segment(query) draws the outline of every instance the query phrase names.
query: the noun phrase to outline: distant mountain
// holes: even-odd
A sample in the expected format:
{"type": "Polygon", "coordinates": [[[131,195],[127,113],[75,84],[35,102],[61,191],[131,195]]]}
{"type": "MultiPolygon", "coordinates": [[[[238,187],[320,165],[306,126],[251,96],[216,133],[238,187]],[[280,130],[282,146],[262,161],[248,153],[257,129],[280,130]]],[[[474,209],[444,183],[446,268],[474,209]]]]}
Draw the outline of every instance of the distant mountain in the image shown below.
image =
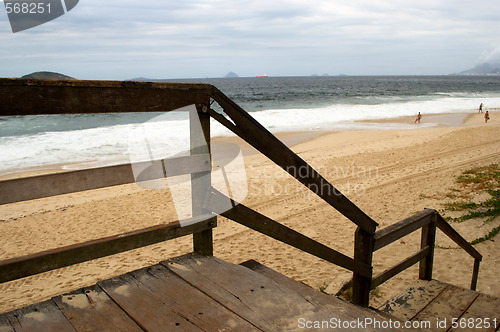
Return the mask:
{"type": "Polygon", "coordinates": [[[482,63],[471,69],[463,71],[455,75],[500,75],[500,63],[482,63]]]}
{"type": "Polygon", "coordinates": [[[231,72],[227,73],[224,77],[225,78],[238,78],[239,76],[239,75],[233,72],[231,72]]]}
{"type": "Polygon", "coordinates": [[[148,82],[154,82],[161,81],[161,79],[152,79],[144,77],[138,77],[136,78],[126,79],[126,81],[131,81],[148,82]]]}
{"type": "Polygon", "coordinates": [[[56,80],[75,80],[77,79],[63,74],[53,72],[43,71],[39,71],[41,72],[36,72],[26,75],[25,75],[20,78],[29,79],[37,79],[56,80]]]}

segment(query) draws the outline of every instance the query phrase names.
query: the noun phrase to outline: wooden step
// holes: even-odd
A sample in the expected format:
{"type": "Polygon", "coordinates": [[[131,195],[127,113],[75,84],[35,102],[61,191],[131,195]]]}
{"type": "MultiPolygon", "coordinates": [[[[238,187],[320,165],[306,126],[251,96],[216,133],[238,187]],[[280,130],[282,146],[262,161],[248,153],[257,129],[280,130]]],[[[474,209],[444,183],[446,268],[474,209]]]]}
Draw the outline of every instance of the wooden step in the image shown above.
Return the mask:
{"type": "Polygon", "coordinates": [[[243,265],[234,265],[213,257],[192,254],[164,261],[159,264],[99,282],[95,285],[53,298],[47,301],[9,312],[0,315],[0,331],[148,331],[285,331],[333,329],[335,324],[351,324],[348,330],[371,331],[389,331],[390,318],[374,311],[347,303],[292,280],[255,262],[243,265]]]}
{"type": "Polygon", "coordinates": [[[249,260],[240,264],[257,272],[273,280],[282,287],[286,287],[291,292],[296,292],[309,302],[317,307],[327,307],[331,310],[344,310],[348,307],[350,311],[347,314],[351,315],[351,319],[365,319],[374,318],[381,321],[394,320],[403,321],[385,313],[370,309],[371,308],[363,308],[344,301],[337,297],[329,295],[313,288],[303,283],[295,281],[276,271],[253,260],[249,260]]]}
{"type": "Polygon", "coordinates": [[[483,331],[497,331],[500,327],[500,298],[491,296],[435,280],[428,281],[419,279],[415,284],[388,301],[378,308],[379,311],[389,314],[401,320],[427,322],[431,324],[429,330],[436,331],[468,331],[477,329],[483,331]]]}

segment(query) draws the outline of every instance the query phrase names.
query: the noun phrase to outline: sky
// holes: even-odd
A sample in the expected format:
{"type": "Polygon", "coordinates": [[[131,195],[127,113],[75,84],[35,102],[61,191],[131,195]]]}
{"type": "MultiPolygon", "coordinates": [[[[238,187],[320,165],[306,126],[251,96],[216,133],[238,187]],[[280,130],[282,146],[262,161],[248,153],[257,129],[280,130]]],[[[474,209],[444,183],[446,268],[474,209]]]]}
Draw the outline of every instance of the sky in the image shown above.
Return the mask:
{"type": "Polygon", "coordinates": [[[241,76],[264,74],[271,76],[300,76],[316,74],[379,75],[444,75],[469,69],[482,62],[500,62],[500,0],[287,0],[140,0],[80,0],[78,5],[61,17],[37,27],[15,33],[11,29],[5,7],[0,3],[0,77],[18,77],[36,71],[55,71],[80,79],[121,80],[140,77],[159,79],[185,78],[222,77],[231,71],[241,76]]]}

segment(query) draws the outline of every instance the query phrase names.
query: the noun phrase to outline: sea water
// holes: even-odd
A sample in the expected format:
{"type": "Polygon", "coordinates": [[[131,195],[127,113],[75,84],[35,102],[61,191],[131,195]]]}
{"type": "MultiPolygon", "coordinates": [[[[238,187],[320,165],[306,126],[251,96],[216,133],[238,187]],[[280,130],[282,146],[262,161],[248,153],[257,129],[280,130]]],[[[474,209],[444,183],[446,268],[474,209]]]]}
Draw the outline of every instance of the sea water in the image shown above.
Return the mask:
{"type": "MultiPolygon", "coordinates": [[[[355,122],[361,120],[373,120],[416,115],[419,111],[424,115],[439,113],[476,113],[480,103],[492,111],[500,109],[500,76],[409,76],[353,77],[349,76],[329,77],[315,77],[224,78],[219,79],[175,80],[177,82],[213,84],[272,132],[327,130],[378,129],[391,128],[394,124],[370,124],[355,122]]],[[[70,166],[81,163],[92,165],[105,165],[129,162],[130,135],[139,129],[148,131],[154,155],[171,156],[189,148],[189,134],[188,115],[184,112],[171,112],[167,114],[157,113],[82,114],[72,115],[53,115],[0,117],[0,175],[23,169],[59,164],[70,166]]],[[[212,120],[212,137],[232,135],[227,129],[212,120]]],[[[397,128],[416,128],[408,123],[397,128]]]]}

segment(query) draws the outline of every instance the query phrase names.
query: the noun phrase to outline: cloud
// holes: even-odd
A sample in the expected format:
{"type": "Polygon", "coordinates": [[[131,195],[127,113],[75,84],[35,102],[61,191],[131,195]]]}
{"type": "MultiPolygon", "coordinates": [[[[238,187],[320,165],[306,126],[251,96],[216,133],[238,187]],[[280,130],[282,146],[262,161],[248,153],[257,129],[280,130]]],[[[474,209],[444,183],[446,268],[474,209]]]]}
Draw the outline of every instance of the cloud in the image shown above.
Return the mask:
{"type": "Polygon", "coordinates": [[[0,76],[23,74],[30,68],[43,67],[47,69],[64,70],[73,76],[88,78],[128,78],[132,76],[172,77],[223,75],[231,69],[241,75],[251,75],[258,71],[264,71],[272,75],[299,75],[320,72],[362,74],[423,74],[456,72],[469,67],[484,50],[490,50],[481,57],[494,56],[499,51],[491,51],[491,45],[499,45],[497,34],[500,29],[500,22],[495,16],[500,10],[499,0],[466,1],[404,0],[288,0],[241,0],[237,2],[230,0],[159,1],[155,0],[134,1],[130,0],[110,1],[85,0],[63,17],[34,29],[13,35],[0,7],[0,44],[9,46],[0,50],[0,56],[4,61],[0,76]]]}
{"type": "Polygon", "coordinates": [[[491,63],[500,64],[500,46],[492,50],[484,52],[480,57],[479,59],[479,63],[484,63],[486,62],[491,63]]]}

